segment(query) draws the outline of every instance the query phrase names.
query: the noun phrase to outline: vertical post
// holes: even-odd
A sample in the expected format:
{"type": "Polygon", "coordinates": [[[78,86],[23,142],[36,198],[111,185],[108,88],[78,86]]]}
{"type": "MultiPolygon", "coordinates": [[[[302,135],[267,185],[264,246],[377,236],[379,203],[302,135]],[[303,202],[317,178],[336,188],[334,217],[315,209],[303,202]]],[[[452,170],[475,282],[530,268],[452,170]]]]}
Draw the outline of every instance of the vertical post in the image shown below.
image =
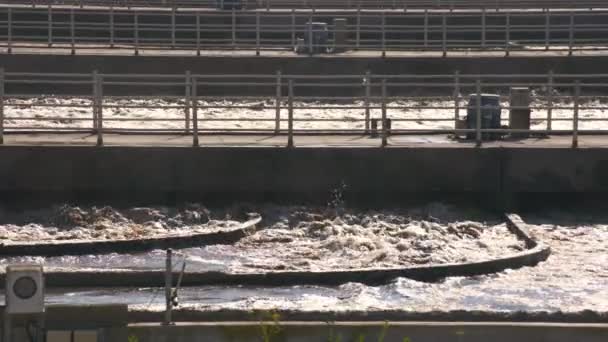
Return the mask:
{"type": "Polygon", "coordinates": [[[9,7],[7,10],[8,29],[7,46],[7,53],[10,54],[12,53],[12,8],[9,7]]]}
{"type": "Polygon", "coordinates": [[[454,102],[454,120],[455,128],[458,128],[458,125],[460,117],[459,113],[460,105],[460,74],[458,70],[454,72],[454,92],[453,96],[454,102]]]}
{"type": "Polygon", "coordinates": [[[236,48],[236,14],[234,6],[232,9],[231,24],[231,31],[232,47],[235,48],[236,48]]]}
{"type": "Polygon", "coordinates": [[[275,110],[275,134],[278,134],[280,131],[281,108],[282,87],[281,72],[279,69],[276,74],[276,87],[275,110]]]}
{"type": "Polygon", "coordinates": [[[97,85],[97,70],[93,70],[92,75],[92,94],[93,126],[93,130],[96,134],[98,130],[98,116],[97,95],[98,90],[97,85]]]}
{"type": "Polygon", "coordinates": [[[361,17],[361,11],[359,7],[357,10],[356,29],[356,38],[355,36],[356,42],[356,49],[357,51],[360,47],[360,35],[361,17]]]}
{"type": "Polygon", "coordinates": [[[365,88],[365,96],[364,100],[365,112],[365,133],[368,134],[370,129],[370,107],[371,85],[371,72],[367,69],[365,76],[365,80],[364,84],[365,88]]]}
{"type": "Polygon", "coordinates": [[[295,25],[296,27],[296,21],[295,10],[296,9],[292,8],[291,13],[291,46],[295,48],[296,44],[296,30],[295,25]]]}
{"type": "Polygon", "coordinates": [[[175,19],[176,13],[176,9],[177,8],[173,7],[171,13],[171,49],[174,49],[176,44],[176,17],[175,19]]]}
{"type": "Polygon", "coordinates": [[[429,18],[428,13],[428,9],[425,8],[424,15],[424,47],[427,48],[428,48],[428,24],[429,18]]]}
{"type": "Polygon", "coordinates": [[[260,14],[257,10],[256,12],[256,56],[259,56],[260,54],[260,14]]]}
{"type": "Polygon", "coordinates": [[[95,78],[96,92],[96,96],[97,118],[98,122],[97,127],[98,125],[97,134],[97,146],[103,146],[103,104],[102,100],[103,94],[102,81],[103,83],[102,77],[97,73],[95,78]]]}
{"type": "Polygon", "coordinates": [[[509,56],[510,54],[510,50],[509,52],[510,46],[510,12],[506,12],[506,14],[505,21],[506,19],[505,27],[506,25],[505,32],[505,56],[509,56]]]}
{"type": "Polygon", "coordinates": [[[481,92],[481,82],[479,78],[476,81],[476,146],[479,147],[482,145],[482,136],[481,132],[482,124],[482,116],[481,103],[482,99],[481,92]]]}
{"type": "Polygon", "coordinates": [[[75,55],[75,25],[74,10],[72,7],[70,10],[70,27],[71,47],[71,55],[75,55]]]}
{"type": "Polygon", "coordinates": [[[313,27],[312,23],[313,21],[312,13],[309,17],[308,26],[307,28],[308,34],[309,39],[308,40],[309,55],[312,55],[314,50],[313,41],[314,41],[313,36],[313,27]]]}
{"type": "Polygon", "coordinates": [[[192,111],[193,143],[193,147],[199,147],[199,136],[198,138],[199,133],[198,126],[198,108],[197,85],[197,78],[194,76],[191,80],[191,89],[192,107],[192,111]]]}
{"type": "Polygon", "coordinates": [[[574,14],[571,10],[570,15],[569,34],[568,55],[571,56],[572,56],[573,52],[574,36],[574,14]]]}
{"type": "Polygon", "coordinates": [[[573,123],[572,144],[572,148],[577,148],[578,146],[578,135],[579,113],[579,102],[581,86],[580,85],[580,80],[575,81],[574,107],[573,112],[573,123]]]}
{"type": "Polygon", "coordinates": [[[52,19],[53,21],[52,11],[52,7],[49,2],[47,12],[48,30],[47,35],[48,33],[48,47],[52,47],[53,35],[53,24],[52,19]]]}
{"type": "Polygon", "coordinates": [[[139,55],[139,35],[138,14],[135,10],[133,13],[134,17],[134,36],[135,50],[134,52],[136,56],[139,55]]]}
{"type": "Polygon", "coordinates": [[[110,28],[109,32],[110,36],[110,48],[113,48],[114,46],[115,27],[114,22],[114,11],[113,6],[111,6],[109,12],[109,20],[110,28]]]}
{"type": "Polygon", "coordinates": [[[200,11],[197,10],[196,13],[196,50],[197,56],[200,56],[201,53],[200,48],[200,11]]]}
{"type": "Polygon", "coordinates": [[[550,12],[551,11],[547,10],[545,12],[545,50],[547,51],[549,50],[550,42],[550,12]]]}
{"type": "Polygon", "coordinates": [[[547,98],[547,130],[550,131],[552,130],[552,121],[553,99],[553,89],[554,77],[553,70],[550,70],[548,75],[547,98]]]}
{"type": "Polygon", "coordinates": [[[482,49],[485,49],[486,47],[486,10],[485,6],[482,10],[481,25],[481,45],[482,49]]]}
{"type": "Polygon", "coordinates": [[[190,110],[192,101],[191,96],[191,73],[188,69],[185,73],[185,106],[184,110],[185,116],[185,130],[187,134],[190,130],[190,110]]]}
{"type": "Polygon", "coordinates": [[[294,112],[293,103],[294,90],[293,87],[293,80],[290,79],[288,82],[288,137],[287,148],[294,148],[293,133],[293,110],[294,112]]]}
{"type": "Polygon", "coordinates": [[[382,11],[381,22],[381,29],[382,35],[381,39],[382,51],[382,56],[383,58],[386,57],[386,18],[385,11],[382,11]]]}
{"type": "Polygon", "coordinates": [[[388,144],[387,139],[388,135],[387,126],[387,102],[386,98],[387,96],[386,79],[382,79],[381,88],[381,93],[382,91],[381,98],[382,123],[382,134],[381,147],[386,147],[388,144]]]}
{"type": "Polygon", "coordinates": [[[447,27],[446,16],[445,12],[443,13],[442,14],[442,56],[445,57],[447,56],[447,27]]]}
{"type": "Polygon", "coordinates": [[[4,68],[0,68],[0,144],[4,144],[4,106],[5,86],[5,75],[4,68]]]}
{"type": "Polygon", "coordinates": [[[166,255],[165,280],[165,314],[164,316],[163,325],[171,325],[172,321],[172,303],[171,299],[172,287],[172,250],[167,248],[166,255]]]}

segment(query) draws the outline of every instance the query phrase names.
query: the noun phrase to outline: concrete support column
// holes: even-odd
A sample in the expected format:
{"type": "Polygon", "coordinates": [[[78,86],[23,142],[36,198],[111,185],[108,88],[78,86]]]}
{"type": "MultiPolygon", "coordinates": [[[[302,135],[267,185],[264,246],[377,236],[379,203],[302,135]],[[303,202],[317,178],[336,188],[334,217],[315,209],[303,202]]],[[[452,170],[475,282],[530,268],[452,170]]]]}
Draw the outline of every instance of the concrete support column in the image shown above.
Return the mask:
{"type": "MultiPolygon", "coordinates": [[[[531,112],[530,105],[531,102],[530,89],[526,87],[514,87],[510,89],[510,101],[509,124],[509,129],[521,129],[530,130],[530,116],[531,112]]],[[[512,133],[510,136],[520,138],[525,138],[529,137],[529,133],[512,133]]]]}

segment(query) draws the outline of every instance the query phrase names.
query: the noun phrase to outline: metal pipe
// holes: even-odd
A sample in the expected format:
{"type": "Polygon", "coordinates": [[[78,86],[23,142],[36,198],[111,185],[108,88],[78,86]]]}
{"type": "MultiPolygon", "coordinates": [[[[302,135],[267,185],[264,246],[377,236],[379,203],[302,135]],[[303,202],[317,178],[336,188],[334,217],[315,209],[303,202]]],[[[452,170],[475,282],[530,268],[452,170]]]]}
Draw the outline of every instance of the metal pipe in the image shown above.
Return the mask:
{"type": "Polygon", "coordinates": [[[3,67],[0,67],[0,144],[4,144],[4,107],[5,87],[5,72],[3,67]]]}
{"type": "Polygon", "coordinates": [[[110,27],[109,31],[110,37],[110,48],[113,48],[114,46],[114,38],[115,34],[114,21],[114,11],[112,6],[111,5],[109,12],[109,19],[110,27]]]}
{"type": "Polygon", "coordinates": [[[97,74],[96,73],[95,78],[96,96],[97,118],[98,122],[97,133],[97,146],[103,146],[103,89],[102,84],[103,80],[101,75],[97,74]]]}
{"type": "Polygon", "coordinates": [[[459,112],[460,106],[460,82],[459,71],[457,70],[454,74],[454,92],[453,96],[454,102],[454,127],[457,129],[460,118],[459,112]]]}
{"type": "Polygon", "coordinates": [[[47,35],[48,33],[48,47],[52,47],[53,39],[53,22],[52,7],[49,3],[47,11],[48,30],[47,35]]]}
{"type": "Polygon", "coordinates": [[[574,103],[573,116],[573,121],[572,144],[572,148],[577,148],[578,146],[578,133],[579,111],[579,100],[581,87],[580,82],[580,80],[576,80],[575,85],[574,103]]]}
{"type": "Polygon", "coordinates": [[[569,34],[568,53],[569,56],[572,56],[573,52],[574,29],[574,16],[573,12],[570,12],[570,17],[569,34]]]}
{"type": "Polygon", "coordinates": [[[288,137],[287,148],[293,148],[294,146],[293,133],[293,115],[294,109],[293,104],[294,88],[293,90],[294,85],[294,81],[290,79],[288,82],[288,137]]]}
{"type": "Polygon", "coordinates": [[[191,73],[188,69],[185,73],[185,105],[184,109],[185,119],[185,132],[189,134],[190,128],[190,110],[192,102],[191,93],[191,84],[192,80],[191,73]]]}
{"type": "Polygon", "coordinates": [[[445,57],[447,56],[447,31],[446,14],[444,13],[442,13],[442,56],[445,57]]]}
{"type": "Polygon", "coordinates": [[[282,86],[281,74],[281,72],[279,69],[276,74],[276,87],[275,110],[275,134],[280,134],[281,109],[282,86]]]}
{"type": "Polygon", "coordinates": [[[193,147],[199,147],[199,139],[198,134],[199,136],[198,121],[198,103],[197,86],[197,82],[198,82],[196,77],[192,78],[191,79],[192,84],[191,89],[191,96],[193,101],[192,104],[192,111],[193,143],[193,147]]]}
{"type": "Polygon", "coordinates": [[[135,49],[134,53],[136,56],[139,55],[139,29],[138,18],[138,14],[136,11],[133,13],[134,17],[134,37],[135,49]]]}
{"type": "Polygon", "coordinates": [[[382,86],[381,84],[382,90],[382,98],[381,102],[382,108],[381,110],[382,114],[382,134],[381,147],[386,147],[388,144],[387,139],[388,135],[387,126],[387,105],[386,101],[387,93],[387,86],[386,79],[382,79],[382,86]]]}
{"type": "Polygon", "coordinates": [[[197,56],[200,56],[201,55],[200,46],[200,13],[198,10],[196,13],[196,52],[197,56]]]}
{"type": "Polygon", "coordinates": [[[476,106],[476,146],[479,147],[482,145],[482,136],[481,132],[482,122],[482,116],[481,103],[482,99],[481,92],[481,83],[480,79],[476,79],[476,99],[477,97],[476,106]]]}
{"type": "Polygon", "coordinates": [[[381,21],[381,29],[382,35],[381,39],[382,53],[382,57],[386,57],[386,16],[384,11],[382,12],[381,21]]]}
{"type": "Polygon", "coordinates": [[[553,70],[550,70],[548,74],[547,99],[547,131],[551,131],[552,127],[552,123],[553,91],[553,87],[554,79],[553,70]]]}
{"type": "Polygon", "coordinates": [[[10,54],[12,53],[12,33],[13,29],[12,24],[12,8],[9,7],[7,10],[7,19],[8,23],[7,24],[8,28],[7,36],[8,34],[7,41],[7,53],[10,54]]]}
{"type": "Polygon", "coordinates": [[[368,134],[370,129],[370,108],[371,86],[371,72],[367,69],[365,76],[364,82],[365,92],[364,102],[365,110],[365,130],[366,134],[368,134]]]}
{"type": "Polygon", "coordinates": [[[172,260],[172,250],[168,248],[166,252],[165,283],[165,312],[164,316],[163,325],[167,326],[172,324],[172,303],[171,299],[172,291],[172,267],[173,269],[172,260]]]}
{"type": "Polygon", "coordinates": [[[70,32],[71,50],[71,55],[75,55],[75,27],[74,8],[70,9],[70,32]]]}
{"type": "Polygon", "coordinates": [[[259,12],[256,11],[256,56],[259,56],[260,54],[260,16],[259,12]]]}

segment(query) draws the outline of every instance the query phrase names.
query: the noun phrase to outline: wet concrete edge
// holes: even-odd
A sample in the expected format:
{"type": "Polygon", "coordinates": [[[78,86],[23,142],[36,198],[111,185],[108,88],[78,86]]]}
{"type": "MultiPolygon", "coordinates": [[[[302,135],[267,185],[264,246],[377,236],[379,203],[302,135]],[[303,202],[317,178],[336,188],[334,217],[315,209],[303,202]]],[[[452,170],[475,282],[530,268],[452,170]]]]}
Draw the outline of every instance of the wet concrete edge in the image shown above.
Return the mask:
{"type": "Polygon", "coordinates": [[[78,255],[139,252],[157,249],[184,248],[217,244],[232,244],[254,232],[262,218],[261,216],[242,223],[239,227],[207,233],[199,233],[184,235],[163,236],[139,239],[88,241],[55,241],[32,243],[0,244],[0,256],[51,256],[78,255]]]}

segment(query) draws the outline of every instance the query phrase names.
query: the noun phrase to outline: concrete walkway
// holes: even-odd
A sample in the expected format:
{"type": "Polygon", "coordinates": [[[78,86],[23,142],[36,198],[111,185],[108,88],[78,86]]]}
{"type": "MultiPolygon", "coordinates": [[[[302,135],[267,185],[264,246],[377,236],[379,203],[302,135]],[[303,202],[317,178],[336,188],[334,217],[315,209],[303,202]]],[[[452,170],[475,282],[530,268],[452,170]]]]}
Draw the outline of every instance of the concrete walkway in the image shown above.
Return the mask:
{"type": "MultiPolygon", "coordinates": [[[[35,134],[5,134],[4,145],[21,146],[96,146],[98,136],[88,133],[76,133],[54,134],[39,133],[35,134]]],[[[103,134],[104,146],[170,147],[192,147],[192,135],[158,134],[103,134]]],[[[201,147],[284,147],[288,144],[286,135],[199,135],[199,143],[201,147]]],[[[381,146],[381,139],[358,135],[320,135],[318,136],[294,136],[294,143],[296,147],[359,147],[375,148],[381,146]]],[[[443,135],[405,135],[388,137],[388,147],[408,147],[417,148],[430,147],[461,148],[466,147],[474,148],[476,144],[472,141],[455,140],[443,135]]],[[[572,144],[572,136],[554,136],[545,138],[535,138],[484,142],[482,147],[487,148],[505,147],[510,148],[570,148],[572,144]]],[[[592,135],[594,136],[579,136],[579,148],[608,148],[608,136],[592,135]]]]}

